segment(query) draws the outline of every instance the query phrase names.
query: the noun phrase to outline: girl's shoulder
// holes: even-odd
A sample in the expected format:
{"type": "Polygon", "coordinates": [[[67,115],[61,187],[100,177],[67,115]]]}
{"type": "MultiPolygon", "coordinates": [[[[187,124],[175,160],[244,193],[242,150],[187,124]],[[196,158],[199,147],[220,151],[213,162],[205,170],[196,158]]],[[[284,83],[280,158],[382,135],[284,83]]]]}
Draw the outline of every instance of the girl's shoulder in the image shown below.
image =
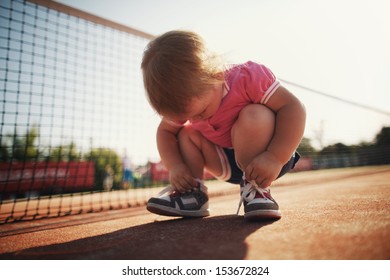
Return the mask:
{"type": "Polygon", "coordinates": [[[236,64],[231,64],[227,65],[225,73],[239,72],[242,71],[255,71],[262,68],[266,68],[269,69],[266,66],[260,63],[252,61],[247,61],[247,62],[236,64]]]}
{"type": "Polygon", "coordinates": [[[246,61],[248,62],[237,64],[232,64],[228,66],[225,72],[225,81],[230,84],[238,80],[236,79],[244,80],[248,79],[249,80],[261,80],[270,78],[275,79],[275,77],[270,69],[263,64],[251,61],[246,61]]]}

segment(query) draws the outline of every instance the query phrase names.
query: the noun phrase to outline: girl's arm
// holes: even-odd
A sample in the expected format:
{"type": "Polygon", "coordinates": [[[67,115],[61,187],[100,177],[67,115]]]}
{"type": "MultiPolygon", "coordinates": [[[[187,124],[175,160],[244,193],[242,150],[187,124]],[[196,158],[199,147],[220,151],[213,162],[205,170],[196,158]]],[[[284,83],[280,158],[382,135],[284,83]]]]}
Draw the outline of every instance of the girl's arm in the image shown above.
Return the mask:
{"type": "Polygon", "coordinates": [[[295,96],[281,85],[275,92],[265,105],[275,113],[276,118],[274,134],[266,150],[254,158],[244,170],[248,180],[255,180],[258,186],[264,188],[268,187],[277,177],[281,169],[290,159],[301,141],[304,131],[306,118],[306,114],[304,106],[295,96]]]}
{"type": "Polygon", "coordinates": [[[180,132],[181,126],[174,126],[167,122],[163,119],[160,124],[157,130],[157,145],[160,156],[163,163],[169,172],[171,185],[178,191],[183,192],[189,189],[189,187],[196,187],[197,184],[191,173],[189,169],[182,159],[178,144],[177,137],[178,133],[180,132]]]}
{"type": "Polygon", "coordinates": [[[304,132],[306,119],[306,112],[303,104],[295,96],[282,86],[280,86],[266,104],[266,106],[276,113],[276,122],[274,135],[268,147],[267,151],[273,154],[278,160],[284,164],[289,160],[301,141],[304,132]]]}

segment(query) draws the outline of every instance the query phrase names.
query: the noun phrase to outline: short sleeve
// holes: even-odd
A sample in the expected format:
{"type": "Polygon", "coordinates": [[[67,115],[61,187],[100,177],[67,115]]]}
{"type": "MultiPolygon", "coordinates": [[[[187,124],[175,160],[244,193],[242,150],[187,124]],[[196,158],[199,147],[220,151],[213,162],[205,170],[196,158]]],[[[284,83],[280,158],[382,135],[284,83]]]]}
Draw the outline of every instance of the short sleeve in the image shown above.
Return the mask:
{"type": "Polygon", "coordinates": [[[266,104],[270,98],[275,92],[280,85],[280,83],[270,69],[263,65],[259,64],[250,61],[245,63],[243,68],[241,69],[244,80],[244,87],[248,96],[250,100],[254,103],[266,104]]]}

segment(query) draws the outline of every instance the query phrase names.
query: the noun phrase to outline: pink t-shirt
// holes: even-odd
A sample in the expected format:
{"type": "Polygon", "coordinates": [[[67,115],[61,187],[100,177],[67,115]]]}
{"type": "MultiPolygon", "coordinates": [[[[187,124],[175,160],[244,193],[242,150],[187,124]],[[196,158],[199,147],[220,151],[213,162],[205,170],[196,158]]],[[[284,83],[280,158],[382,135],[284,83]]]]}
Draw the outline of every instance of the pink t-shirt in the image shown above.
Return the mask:
{"type": "Polygon", "coordinates": [[[232,148],[231,131],[232,127],[237,119],[240,112],[243,108],[249,104],[266,104],[269,99],[280,85],[280,83],[269,69],[263,65],[249,61],[243,64],[237,65],[229,69],[225,74],[225,85],[226,91],[222,100],[219,108],[213,116],[206,120],[194,121],[188,125],[201,132],[204,137],[210,141],[224,148],[232,148]]]}

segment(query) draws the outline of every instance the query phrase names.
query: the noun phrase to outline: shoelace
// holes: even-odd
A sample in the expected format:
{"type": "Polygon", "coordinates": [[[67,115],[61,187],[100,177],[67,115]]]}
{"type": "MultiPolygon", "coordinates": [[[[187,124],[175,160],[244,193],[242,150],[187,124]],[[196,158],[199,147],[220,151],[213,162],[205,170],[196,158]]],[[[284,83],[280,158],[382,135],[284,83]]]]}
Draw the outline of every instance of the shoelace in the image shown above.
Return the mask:
{"type": "MultiPolygon", "coordinates": [[[[159,197],[167,193],[170,194],[174,192],[175,190],[175,188],[173,186],[169,185],[166,187],[158,193],[158,195],[159,197]]],[[[208,189],[207,188],[203,183],[203,181],[197,178],[195,180],[198,182],[200,190],[206,193],[207,193],[208,189]]]]}
{"type": "Polygon", "coordinates": [[[248,202],[252,201],[255,197],[257,192],[264,198],[268,198],[264,195],[264,192],[267,192],[267,189],[263,189],[259,187],[255,184],[250,182],[246,183],[245,183],[241,190],[241,197],[239,202],[238,209],[236,214],[238,215],[242,204],[244,201],[244,200],[248,202]]]}

